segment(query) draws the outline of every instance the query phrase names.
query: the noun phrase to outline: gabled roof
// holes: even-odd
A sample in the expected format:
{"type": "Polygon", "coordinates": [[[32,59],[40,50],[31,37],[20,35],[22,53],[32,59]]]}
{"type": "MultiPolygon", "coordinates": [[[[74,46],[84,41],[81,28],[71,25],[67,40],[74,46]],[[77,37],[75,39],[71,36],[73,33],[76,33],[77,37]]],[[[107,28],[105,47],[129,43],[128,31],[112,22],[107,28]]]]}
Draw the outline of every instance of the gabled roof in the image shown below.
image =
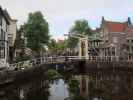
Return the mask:
{"type": "Polygon", "coordinates": [[[8,25],[9,24],[10,24],[8,17],[6,16],[4,11],[0,5],[0,11],[3,16],[5,19],[8,25]]]}
{"type": "Polygon", "coordinates": [[[133,26],[129,26],[131,27],[127,27],[125,31],[131,33],[133,33],[133,26]]]}
{"type": "Polygon", "coordinates": [[[6,9],[4,10],[3,11],[4,15],[8,18],[9,21],[11,18],[9,14],[6,9]]]}
{"type": "Polygon", "coordinates": [[[103,26],[107,28],[109,32],[123,32],[127,31],[125,32],[132,30],[133,26],[131,22],[131,20],[129,16],[127,20],[128,21],[123,22],[119,22],[109,21],[105,20],[103,16],[102,18],[102,26],[103,26]]]}
{"type": "Polygon", "coordinates": [[[128,23],[126,22],[122,23],[118,22],[116,22],[107,21],[105,22],[107,26],[106,27],[108,28],[109,32],[124,32],[127,27],[128,27],[128,23]]]}
{"type": "Polygon", "coordinates": [[[16,19],[12,19],[7,10],[6,9],[3,11],[8,20],[16,22],[18,21],[16,19]]]}

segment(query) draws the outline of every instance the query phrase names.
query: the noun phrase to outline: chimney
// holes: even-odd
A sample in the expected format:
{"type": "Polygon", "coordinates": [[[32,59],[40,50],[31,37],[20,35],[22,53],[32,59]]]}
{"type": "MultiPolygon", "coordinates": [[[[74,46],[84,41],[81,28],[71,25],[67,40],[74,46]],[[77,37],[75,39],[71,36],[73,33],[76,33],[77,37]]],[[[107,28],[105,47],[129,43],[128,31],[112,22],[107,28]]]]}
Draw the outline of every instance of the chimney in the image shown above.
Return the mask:
{"type": "Polygon", "coordinates": [[[129,16],[127,20],[128,25],[132,25],[131,20],[131,18],[129,16]]]}
{"type": "Polygon", "coordinates": [[[102,15],[102,23],[106,22],[105,21],[104,17],[102,15]]]}
{"type": "Polygon", "coordinates": [[[102,17],[101,27],[103,27],[105,23],[105,20],[103,16],[102,17]]]}

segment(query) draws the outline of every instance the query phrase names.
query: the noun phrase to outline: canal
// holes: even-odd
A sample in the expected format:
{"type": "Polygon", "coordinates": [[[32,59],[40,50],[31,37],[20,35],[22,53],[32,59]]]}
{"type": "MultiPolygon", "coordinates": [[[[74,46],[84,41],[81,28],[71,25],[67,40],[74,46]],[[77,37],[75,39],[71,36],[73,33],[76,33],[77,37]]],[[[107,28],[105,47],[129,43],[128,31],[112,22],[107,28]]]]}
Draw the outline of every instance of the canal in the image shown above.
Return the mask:
{"type": "Polygon", "coordinates": [[[69,72],[65,72],[53,70],[47,72],[48,74],[47,79],[45,75],[44,78],[37,78],[29,81],[25,80],[21,82],[16,82],[8,84],[6,84],[2,86],[0,86],[0,100],[132,100],[133,96],[133,81],[132,74],[127,73],[123,75],[122,71],[120,74],[112,73],[111,75],[108,73],[104,75],[103,74],[103,73],[95,73],[87,74],[89,73],[84,74],[80,73],[75,73],[68,71],[69,72]]]}
{"type": "Polygon", "coordinates": [[[64,100],[64,99],[69,97],[69,92],[67,83],[65,83],[63,79],[59,78],[60,79],[52,80],[51,82],[44,80],[42,82],[42,80],[31,82],[24,84],[19,85],[15,84],[9,85],[3,89],[0,90],[0,100],[64,100]]]}

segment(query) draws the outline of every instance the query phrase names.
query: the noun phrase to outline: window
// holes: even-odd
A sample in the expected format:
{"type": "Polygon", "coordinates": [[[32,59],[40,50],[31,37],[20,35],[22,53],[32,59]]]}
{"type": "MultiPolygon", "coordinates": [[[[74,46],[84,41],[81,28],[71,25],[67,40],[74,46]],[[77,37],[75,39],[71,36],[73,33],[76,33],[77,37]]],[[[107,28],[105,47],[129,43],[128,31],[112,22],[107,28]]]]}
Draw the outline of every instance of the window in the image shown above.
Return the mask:
{"type": "Polygon", "coordinates": [[[3,38],[3,30],[1,28],[1,40],[5,40],[3,38]]]}
{"type": "Polygon", "coordinates": [[[106,40],[105,40],[106,43],[110,41],[106,40]]]}
{"type": "Polygon", "coordinates": [[[1,36],[1,29],[0,32],[0,41],[2,39],[1,36]]]}
{"type": "Polygon", "coordinates": [[[133,50],[133,45],[132,47],[132,52],[133,50]]]}
{"type": "Polygon", "coordinates": [[[0,24],[2,27],[2,16],[0,14],[0,24]]]}
{"type": "Polygon", "coordinates": [[[0,46],[1,48],[5,48],[5,41],[0,41],[0,46]]]}
{"type": "Polygon", "coordinates": [[[5,42],[6,44],[5,39],[5,34],[3,30],[1,28],[0,33],[1,33],[0,36],[0,58],[5,58],[5,42]]]}
{"type": "Polygon", "coordinates": [[[5,56],[5,41],[0,41],[0,58],[4,58],[5,56]]]}
{"type": "Polygon", "coordinates": [[[6,32],[3,32],[3,39],[6,40],[6,32]]]}
{"type": "Polygon", "coordinates": [[[96,44],[97,42],[97,46],[99,46],[99,42],[97,40],[96,44]]]}
{"type": "Polygon", "coordinates": [[[113,42],[116,43],[118,42],[118,38],[117,37],[113,37],[113,42]]]}
{"type": "Polygon", "coordinates": [[[1,28],[0,33],[0,40],[3,40],[3,32],[1,28]]]}
{"type": "Polygon", "coordinates": [[[5,33],[1,28],[1,31],[0,40],[5,40],[5,33]]]}
{"type": "Polygon", "coordinates": [[[115,56],[115,47],[112,47],[112,56],[115,56]]]}
{"type": "Polygon", "coordinates": [[[5,49],[4,48],[0,48],[0,58],[5,58],[5,49]]]}
{"type": "Polygon", "coordinates": [[[130,41],[133,43],[133,40],[130,41]]]}
{"type": "Polygon", "coordinates": [[[8,25],[6,23],[6,33],[8,30],[8,25]]]}
{"type": "Polygon", "coordinates": [[[130,42],[129,38],[128,40],[126,40],[128,44],[130,42]]]}
{"type": "Polygon", "coordinates": [[[127,51],[129,51],[129,46],[127,46],[127,51]]]}

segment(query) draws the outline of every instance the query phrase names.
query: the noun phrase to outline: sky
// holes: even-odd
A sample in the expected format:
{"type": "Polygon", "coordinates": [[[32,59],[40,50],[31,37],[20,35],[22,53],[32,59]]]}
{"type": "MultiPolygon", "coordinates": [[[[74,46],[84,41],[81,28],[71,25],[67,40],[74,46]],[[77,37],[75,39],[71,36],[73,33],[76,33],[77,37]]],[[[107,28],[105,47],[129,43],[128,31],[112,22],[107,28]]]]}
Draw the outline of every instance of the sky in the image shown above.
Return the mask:
{"type": "Polygon", "coordinates": [[[127,17],[131,17],[132,20],[133,18],[133,0],[0,0],[0,5],[1,5],[3,9],[7,9],[12,18],[17,19],[18,21],[18,27],[27,21],[28,15],[28,13],[37,11],[41,11],[43,13],[44,17],[48,22],[49,23],[50,33],[52,36],[52,37],[57,39],[60,38],[60,39],[64,37],[64,34],[67,34],[74,23],[75,20],[84,19],[88,20],[88,22],[91,28],[93,28],[93,29],[100,26],[101,21],[101,17],[104,16],[106,20],[119,21],[126,21],[127,19],[127,17]]]}

